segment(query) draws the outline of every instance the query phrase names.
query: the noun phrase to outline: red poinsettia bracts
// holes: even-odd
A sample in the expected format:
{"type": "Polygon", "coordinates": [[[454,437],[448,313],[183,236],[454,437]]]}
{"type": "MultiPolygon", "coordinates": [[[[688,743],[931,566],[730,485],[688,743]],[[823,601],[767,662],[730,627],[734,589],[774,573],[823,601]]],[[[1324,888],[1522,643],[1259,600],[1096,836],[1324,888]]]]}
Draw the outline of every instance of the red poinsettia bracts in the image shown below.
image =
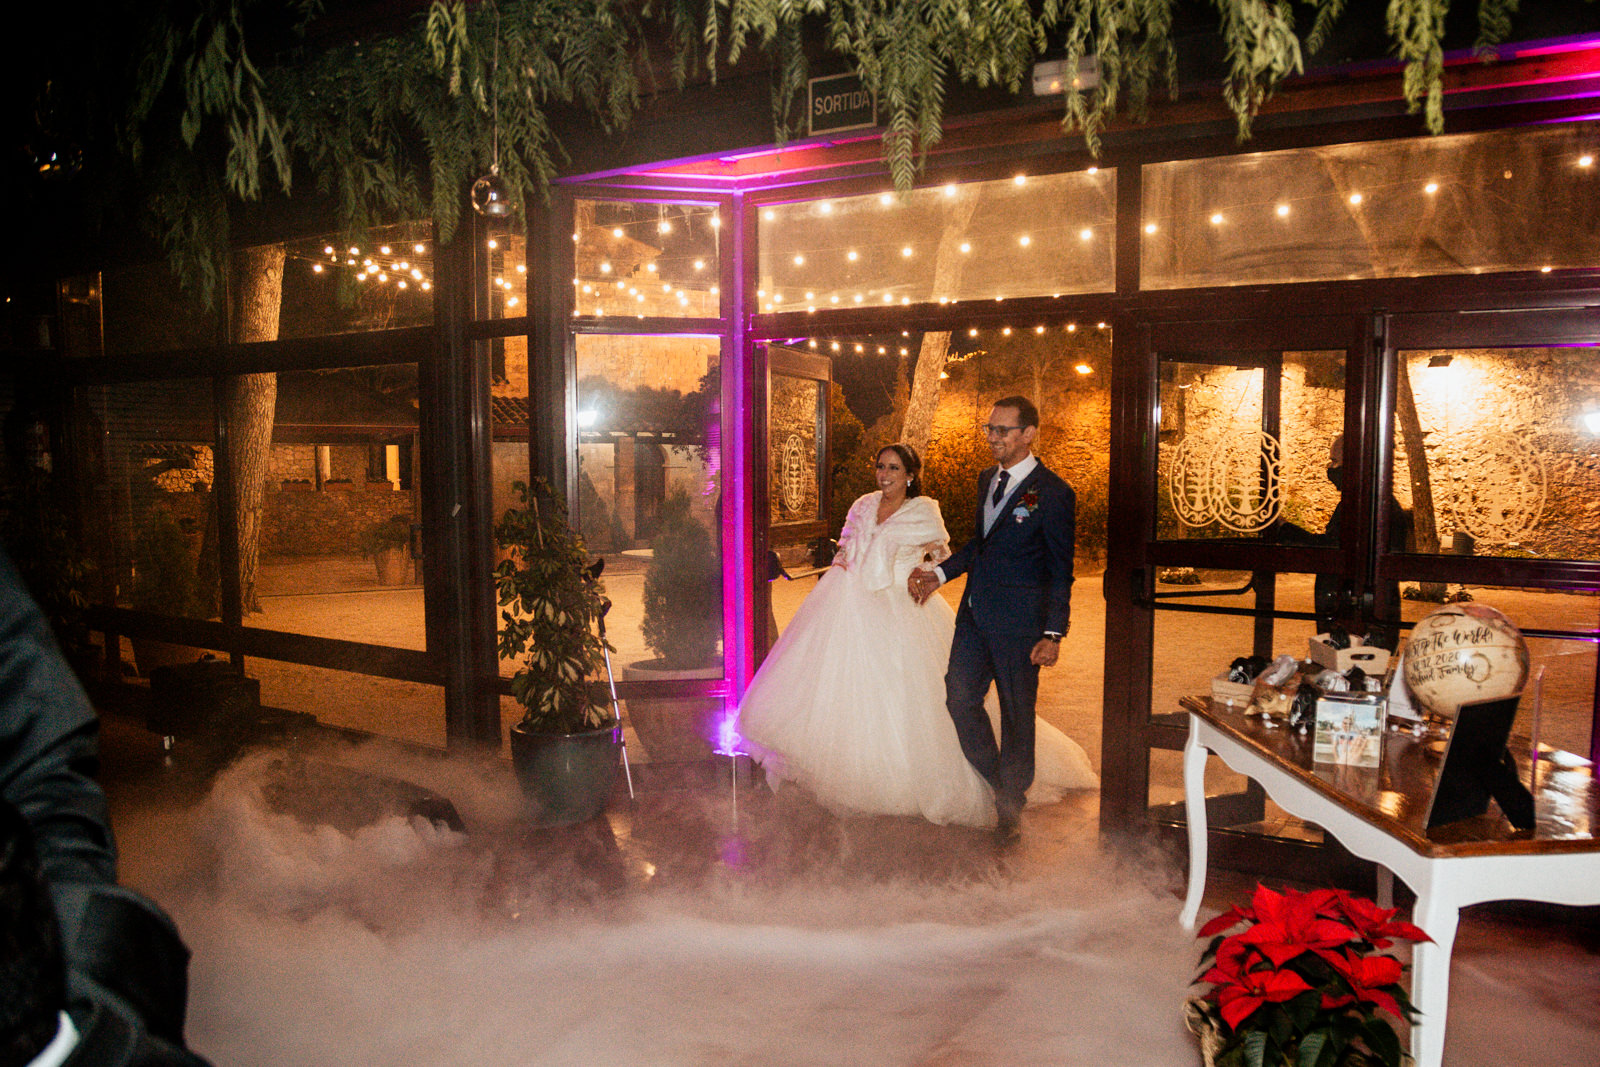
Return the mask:
{"type": "Polygon", "coordinates": [[[1385,991],[1384,987],[1393,986],[1400,981],[1403,969],[1398,961],[1388,956],[1363,957],[1347,949],[1345,955],[1332,965],[1349,985],[1352,993],[1335,997],[1324,994],[1322,1008],[1335,1008],[1354,1003],[1371,1003],[1399,1018],[1404,1018],[1404,1012],[1393,995],[1385,991]]]}
{"type": "Polygon", "coordinates": [[[1279,891],[1258,885],[1248,906],[1233,908],[1204,925],[1199,936],[1215,938],[1201,958],[1207,967],[1197,981],[1212,986],[1203,999],[1215,1007],[1201,1009],[1225,1035],[1224,1049],[1235,1047],[1252,1035],[1270,1051],[1263,1063],[1297,1062],[1301,1044],[1316,1034],[1317,1062],[1341,1065],[1352,1059],[1398,1067],[1401,1056],[1393,1028],[1376,1013],[1381,1011],[1405,1021],[1415,1015],[1402,987],[1403,967],[1396,958],[1378,952],[1398,940],[1413,942],[1430,940],[1420,928],[1395,918],[1397,912],[1342,890],[1279,891]]]}

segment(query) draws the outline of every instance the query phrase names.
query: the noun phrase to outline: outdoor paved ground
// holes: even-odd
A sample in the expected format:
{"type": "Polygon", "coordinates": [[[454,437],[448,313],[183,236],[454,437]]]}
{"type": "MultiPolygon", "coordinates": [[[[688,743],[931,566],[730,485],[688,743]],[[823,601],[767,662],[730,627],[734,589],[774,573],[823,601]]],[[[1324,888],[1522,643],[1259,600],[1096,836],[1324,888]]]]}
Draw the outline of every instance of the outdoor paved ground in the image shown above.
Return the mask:
{"type": "MultiPolygon", "coordinates": [[[[423,600],[420,586],[376,588],[371,563],[360,559],[319,558],[267,562],[262,579],[264,612],[249,621],[265,628],[419,649],[423,647],[423,600]]],[[[326,723],[438,748],[444,745],[442,697],[435,687],[253,659],[248,672],[261,680],[264,704],[309,712],[326,723]]],[[[1085,574],[1074,584],[1072,628],[1058,666],[1042,673],[1038,712],[1084,746],[1097,770],[1100,765],[1105,607],[1099,574],[1085,574]]],[[[1251,647],[1251,619],[1238,617],[1162,612],[1155,623],[1156,660],[1151,707],[1158,712],[1176,710],[1179,696],[1206,691],[1210,678],[1251,647]]],[[[1539,733],[1544,743],[1587,753],[1595,663],[1594,646],[1572,642],[1532,641],[1535,665],[1545,665],[1539,733]]],[[[1477,601],[1498,607],[1524,626],[1593,629],[1600,597],[1520,590],[1475,590],[1477,601]]],[[[607,623],[615,667],[651,657],[640,636],[638,607],[642,601],[643,569],[620,560],[608,565],[607,592],[615,605],[607,623]]],[[[1182,797],[1178,752],[1152,753],[1152,801],[1165,803],[1182,797]]],[[[783,626],[816,583],[811,578],[771,583],[775,615],[783,626]]],[[[1278,605],[1285,610],[1310,610],[1311,576],[1292,575],[1279,577],[1278,605]]],[[[1311,623],[1279,622],[1277,649],[1305,656],[1311,623]]],[[[1526,699],[1517,724],[1520,733],[1533,733],[1533,699],[1526,699]]],[[[1418,619],[1437,605],[1407,601],[1406,617],[1418,619]]],[[[1213,597],[1192,601],[1243,607],[1249,599],[1213,597]]],[[[940,591],[954,606],[964,583],[958,580],[940,591]]],[[[629,752],[636,761],[648,761],[651,755],[635,742],[629,752]]],[[[517,707],[506,699],[504,721],[516,721],[517,707]]],[[[1223,575],[1210,588],[1243,584],[1223,575]]]]}

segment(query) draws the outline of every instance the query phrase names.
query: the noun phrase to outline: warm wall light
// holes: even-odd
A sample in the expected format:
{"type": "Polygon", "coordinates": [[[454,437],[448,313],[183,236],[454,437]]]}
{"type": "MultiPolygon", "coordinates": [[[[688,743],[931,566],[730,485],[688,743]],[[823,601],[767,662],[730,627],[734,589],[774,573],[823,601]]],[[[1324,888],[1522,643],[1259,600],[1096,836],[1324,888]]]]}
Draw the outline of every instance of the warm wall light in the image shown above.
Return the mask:
{"type": "Polygon", "coordinates": [[[1427,366],[1431,368],[1442,368],[1451,366],[1453,355],[1449,353],[1440,353],[1430,356],[1427,366]]]}
{"type": "Polygon", "coordinates": [[[1092,367],[1085,363],[1079,363],[1074,368],[1077,373],[1081,375],[1087,375],[1092,373],[1092,367]]]}

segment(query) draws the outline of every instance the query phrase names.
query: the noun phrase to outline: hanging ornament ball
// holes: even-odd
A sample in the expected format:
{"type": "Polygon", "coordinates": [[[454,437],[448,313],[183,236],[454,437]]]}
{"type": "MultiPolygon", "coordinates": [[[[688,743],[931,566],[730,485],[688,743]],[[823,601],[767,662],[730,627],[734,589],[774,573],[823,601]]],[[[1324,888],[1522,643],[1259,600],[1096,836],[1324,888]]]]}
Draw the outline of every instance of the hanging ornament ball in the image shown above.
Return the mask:
{"type": "Polygon", "coordinates": [[[479,214],[488,217],[504,217],[511,213],[513,206],[507,186],[499,174],[498,168],[493,168],[489,174],[479,178],[471,188],[471,201],[474,208],[479,214]]]}
{"type": "Polygon", "coordinates": [[[28,147],[29,156],[38,176],[47,181],[64,180],[75,176],[82,167],[83,157],[81,149],[67,141],[47,137],[28,147]]]}
{"type": "Polygon", "coordinates": [[[1471,603],[1450,605],[1433,612],[1417,623],[1404,650],[1404,679],[1416,705],[1436,715],[1453,719],[1463,703],[1504,698],[1521,692],[1529,676],[1529,654],[1524,636],[1505,614],[1491,607],[1471,603]]]}

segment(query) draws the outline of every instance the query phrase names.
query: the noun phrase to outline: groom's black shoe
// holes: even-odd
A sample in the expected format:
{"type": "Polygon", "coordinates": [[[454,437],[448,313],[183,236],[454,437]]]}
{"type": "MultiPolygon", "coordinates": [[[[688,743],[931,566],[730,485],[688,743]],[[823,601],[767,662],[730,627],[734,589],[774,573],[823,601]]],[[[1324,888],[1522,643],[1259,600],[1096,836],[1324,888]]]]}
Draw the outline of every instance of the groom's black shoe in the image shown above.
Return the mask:
{"type": "Polygon", "coordinates": [[[1017,840],[1020,836],[1020,817],[1022,805],[1013,799],[1001,795],[996,797],[997,815],[996,837],[1003,842],[1017,840]]]}

